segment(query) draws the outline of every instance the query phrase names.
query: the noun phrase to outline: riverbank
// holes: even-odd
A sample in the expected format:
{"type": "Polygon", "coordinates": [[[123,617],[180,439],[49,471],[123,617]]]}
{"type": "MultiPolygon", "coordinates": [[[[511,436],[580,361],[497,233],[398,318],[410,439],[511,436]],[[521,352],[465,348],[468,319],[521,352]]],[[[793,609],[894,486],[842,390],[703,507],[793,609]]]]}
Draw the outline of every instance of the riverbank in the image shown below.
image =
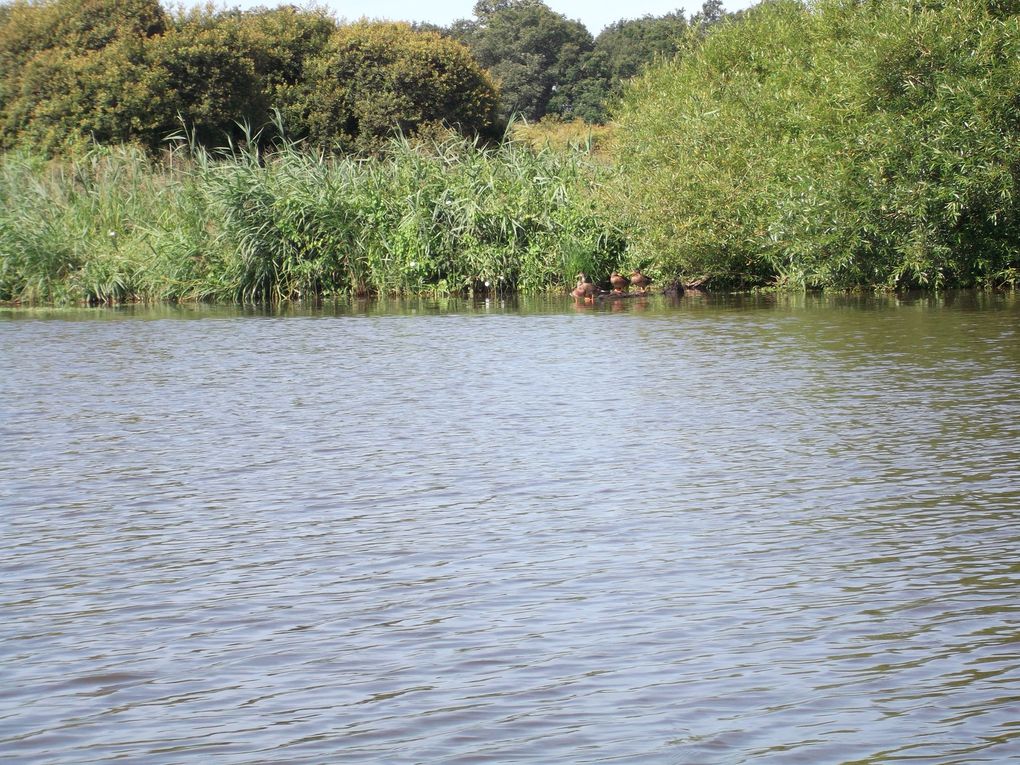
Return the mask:
{"type": "Polygon", "coordinates": [[[286,143],[270,151],[249,147],[212,152],[182,143],[157,158],[132,147],[101,147],[59,160],[21,151],[0,156],[0,305],[106,304],[203,301],[254,304],[380,296],[552,294],[567,296],[580,270],[603,282],[614,272],[639,267],[654,278],[656,287],[706,278],[712,290],[754,291],[822,289],[898,291],[911,288],[1014,287],[1017,273],[1001,264],[921,285],[890,266],[870,280],[807,283],[750,256],[737,263],[733,252],[721,246],[695,273],[677,257],[680,245],[644,246],[632,211],[619,197],[632,182],[633,167],[593,141],[552,144],[547,127],[517,132],[497,147],[487,147],[455,136],[437,143],[394,141],[381,158],[327,157],[286,143]]]}
{"type": "Polygon", "coordinates": [[[59,161],[42,158],[87,136],[112,144],[118,138],[98,130],[67,134],[43,120],[44,136],[20,133],[3,146],[32,146],[25,152],[0,155],[0,301],[30,304],[195,301],[262,303],[368,295],[567,293],[580,270],[598,280],[638,267],[661,285],[706,280],[711,290],[826,290],[849,291],[1014,287],[1020,283],[1020,131],[1017,110],[1019,30],[1015,9],[964,0],[920,5],[902,0],[863,5],[823,0],[815,3],[767,2],[707,32],[691,29],[677,56],[661,58],[628,81],[606,127],[573,120],[514,124],[503,143],[484,147],[463,138],[425,139],[469,126],[463,120],[431,121],[415,140],[383,143],[396,128],[415,135],[414,126],[387,112],[371,145],[351,145],[347,122],[318,134],[299,121],[285,131],[282,111],[261,129],[241,111],[219,110],[231,129],[216,132],[216,120],[184,115],[192,136],[156,158],[166,132],[118,135],[148,148],[72,149],[59,161]],[[213,135],[235,136],[230,150],[211,151],[213,135]],[[304,144],[286,143],[282,135],[303,136],[304,144]]]}

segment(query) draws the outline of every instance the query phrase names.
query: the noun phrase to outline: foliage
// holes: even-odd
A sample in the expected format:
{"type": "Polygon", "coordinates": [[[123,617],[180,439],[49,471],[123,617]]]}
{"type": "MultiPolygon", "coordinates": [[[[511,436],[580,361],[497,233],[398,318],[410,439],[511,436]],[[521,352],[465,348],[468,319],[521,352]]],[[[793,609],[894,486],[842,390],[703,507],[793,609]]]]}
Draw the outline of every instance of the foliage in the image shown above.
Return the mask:
{"type": "MultiPolygon", "coordinates": [[[[165,14],[155,0],[15,0],[0,12],[0,149],[21,145],[56,153],[94,141],[109,143],[135,141],[155,151],[185,123],[199,142],[207,146],[244,138],[242,125],[269,125],[274,107],[285,113],[291,134],[311,137],[318,145],[375,151],[396,131],[414,132],[419,126],[446,122],[470,134],[491,131],[496,95],[492,84],[463,46],[433,33],[415,32],[405,25],[361,23],[339,27],[324,11],[283,8],[245,12],[205,7],[165,14]]],[[[264,130],[263,140],[276,135],[264,130]]]]}
{"type": "Polygon", "coordinates": [[[414,31],[407,23],[361,22],[337,28],[320,54],[307,61],[306,76],[287,107],[288,122],[321,147],[336,144],[361,152],[377,152],[396,131],[411,135],[420,127],[442,122],[456,127],[466,134],[484,134],[492,129],[496,96],[494,86],[463,45],[434,33],[414,31]]]}
{"type": "Polygon", "coordinates": [[[281,98],[276,95],[280,89],[300,83],[304,77],[306,61],[322,52],[337,26],[335,20],[323,11],[315,8],[304,10],[289,5],[270,9],[258,8],[248,12],[231,12],[222,16],[222,23],[233,23],[239,27],[255,64],[255,68],[261,78],[272,103],[278,104],[281,98]]]}
{"type": "Polygon", "coordinates": [[[616,267],[623,247],[619,237],[599,220],[597,197],[602,172],[578,152],[536,151],[512,140],[493,150],[453,135],[438,145],[393,141],[379,160],[331,158],[285,144],[272,154],[258,151],[253,136],[238,149],[218,159],[197,146],[180,146],[158,163],[137,150],[100,148],[59,161],[45,161],[39,155],[13,151],[0,160],[0,300],[30,302],[113,302],[138,299],[269,301],[367,292],[394,293],[537,290],[567,285],[579,270],[604,275],[616,267]]]}
{"type": "Polygon", "coordinates": [[[79,52],[100,50],[118,39],[126,36],[149,37],[162,33],[167,28],[167,17],[156,0],[52,0],[46,2],[32,2],[28,0],[15,0],[3,7],[4,12],[0,19],[0,59],[5,77],[17,64],[22,64],[38,52],[57,47],[79,52]]]}
{"type": "Polygon", "coordinates": [[[776,0],[750,11],[740,24],[722,24],[702,42],[690,35],[684,55],[653,68],[627,88],[617,131],[621,181],[613,197],[613,209],[630,231],[638,256],[656,259],[659,272],[748,284],[778,283],[802,286],[935,286],[1015,279],[1018,270],[1016,186],[1020,173],[1020,21],[1012,8],[985,0],[890,0],[884,3],[820,0],[808,8],[788,0],[776,0]]]}
{"type": "MultiPolygon", "coordinates": [[[[256,126],[263,141],[279,137],[272,127],[274,109],[282,112],[290,135],[309,139],[316,147],[374,153],[395,133],[433,132],[442,123],[466,134],[498,139],[514,114],[533,121],[546,115],[603,124],[608,118],[607,103],[618,94],[620,80],[634,75],[642,64],[674,52],[676,34],[686,26],[682,14],[619,23],[595,40],[583,25],[551,10],[542,0],[483,0],[476,5],[474,20],[458,22],[440,35],[436,27],[364,22],[341,26],[323,10],[286,7],[247,11],[181,6],[168,14],[153,0],[0,0],[0,149],[24,145],[54,154],[97,143],[137,142],[155,152],[184,124],[205,147],[244,139],[244,125],[256,126]],[[470,54],[452,41],[468,45],[470,54]]],[[[692,23],[702,31],[722,14],[717,0],[709,0],[692,23]]]]}
{"type": "Polygon", "coordinates": [[[723,4],[721,0],[705,0],[700,11],[693,16],[691,20],[692,26],[697,27],[699,30],[704,31],[725,19],[728,15],[724,9],[723,4]]]}
{"type": "Polygon", "coordinates": [[[605,28],[595,40],[595,48],[605,57],[605,65],[612,80],[617,84],[638,75],[643,67],[657,59],[670,58],[679,51],[679,47],[687,32],[687,22],[682,12],[674,12],[659,17],[647,16],[638,19],[622,20],[605,28]]]}
{"type": "MultiPolygon", "coordinates": [[[[262,139],[273,139],[279,135],[274,128],[273,109],[287,112],[289,117],[295,117],[292,105],[307,76],[307,64],[323,52],[337,25],[334,19],[325,12],[315,8],[304,10],[289,5],[271,9],[259,8],[246,12],[232,11],[216,14],[216,25],[231,28],[236,39],[237,51],[250,61],[258,84],[258,90],[252,97],[256,109],[243,110],[233,116],[234,126],[224,125],[216,139],[203,143],[217,145],[224,133],[238,135],[236,121],[262,126],[262,139]]],[[[305,133],[304,126],[295,119],[287,125],[291,134],[305,133]]]]}
{"type": "Polygon", "coordinates": [[[505,122],[518,115],[533,121],[551,112],[569,117],[574,115],[575,90],[591,86],[585,79],[601,77],[601,73],[592,71],[587,60],[594,47],[592,36],[582,24],[553,11],[541,0],[500,0],[496,3],[483,0],[475,5],[475,19],[455,23],[448,33],[468,45],[478,62],[491,73],[500,86],[500,117],[505,122]]]}
{"type": "Polygon", "coordinates": [[[224,133],[232,132],[236,120],[263,119],[269,111],[249,39],[238,24],[222,23],[231,18],[206,8],[168,17],[155,0],[50,0],[33,4],[17,0],[0,25],[0,49],[7,51],[0,59],[0,139],[5,146],[20,144],[53,152],[87,140],[108,143],[138,141],[154,149],[185,120],[207,140],[221,141],[224,133]]]}
{"type": "Polygon", "coordinates": [[[637,75],[641,68],[654,60],[671,56],[680,50],[678,42],[691,26],[702,35],[728,15],[717,0],[707,0],[688,25],[682,10],[659,17],[646,16],[640,19],[620,21],[603,30],[595,40],[583,25],[551,10],[542,0],[479,0],[474,7],[475,19],[455,22],[445,33],[467,44],[479,62],[493,74],[501,89],[500,117],[504,122],[519,116],[531,122],[550,116],[566,120],[579,119],[598,124],[607,122],[609,103],[619,95],[623,80],[637,75]]]}
{"type": "Polygon", "coordinates": [[[20,141],[50,151],[89,136],[105,142],[124,140],[140,128],[145,119],[139,118],[149,98],[141,86],[145,72],[144,41],[165,31],[167,20],[156,0],[132,0],[123,3],[110,0],[55,0],[38,4],[17,0],[0,17],[0,146],[10,146],[20,141]]]}
{"type": "Polygon", "coordinates": [[[143,138],[149,146],[156,146],[163,137],[180,129],[182,123],[191,126],[202,143],[222,142],[224,135],[236,135],[236,122],[262,124],[269,110],[251,49],[239,25],[227,22],[213,11],[198,8],[177,17],[172,29],[147,44],[147,67],[144,80],[152,114],[152,127],[143,138]]]}
{"type": "Polygon", "coordinates": [[[272,126],[274,108],[286,108],[294,88],[304,81],[308,61],[322,52],[337,24],[322,11],[283,7],[242,12],[199,8],[179,13],[167,33],[147,42],[147,69],[144,75],[153,125],[145,133],[134,136],[153,149],[186,124],[193,133],[192,137],[207,146],[222,144],[225,136],[235,141],[244,138],[244,125],[272,126]]]}

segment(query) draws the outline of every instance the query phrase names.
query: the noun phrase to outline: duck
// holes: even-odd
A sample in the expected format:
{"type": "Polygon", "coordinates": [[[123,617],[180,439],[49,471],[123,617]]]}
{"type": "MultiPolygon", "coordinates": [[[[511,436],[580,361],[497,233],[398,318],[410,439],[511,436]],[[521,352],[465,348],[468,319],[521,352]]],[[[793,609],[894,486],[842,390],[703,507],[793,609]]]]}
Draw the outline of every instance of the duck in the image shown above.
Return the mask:
{"type": "Polygon", "coordinates": [[[610,282],[615,293],[622,293],[630,286],[630,282],[627,278],[615,271],[610,275],[610,282]]]}
{"type": "Polygon", "coordinates": [[[584,272],[580,272],[577,276],[578,280],[576,287],[571,294],[576,300],[593,301],[597,292],[597,288],[588,276],[584,272]]]}
{"type": "Polygon", "coordinates": [[[642,274],[639,269],[634,269],[630,276],[630,283],[634,286],[644,291],[648,285],[652,283],[652,279],[646,275],[642,274]]]}

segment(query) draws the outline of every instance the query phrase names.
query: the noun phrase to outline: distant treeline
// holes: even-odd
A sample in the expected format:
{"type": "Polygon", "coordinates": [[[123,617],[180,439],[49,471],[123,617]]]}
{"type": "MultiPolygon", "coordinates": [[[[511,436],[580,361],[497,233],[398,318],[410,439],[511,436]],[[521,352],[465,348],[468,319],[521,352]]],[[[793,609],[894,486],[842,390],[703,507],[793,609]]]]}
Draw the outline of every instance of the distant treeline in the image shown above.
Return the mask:
{"type": "Polygon", "coordinates": [[[623,83],[653,61],[669,59],[681,49],[690,35],[701,36],[720,21],[741,16],[724,12],[721,0],[706,0],[700,11],[687,20],[681,10],[669,14],[617,21],[593,37],[584,25],[550,9],[542,0],[477,0],[473,19],[454,22],[449,28],[428,27],[467,45],[477,60],[500,85],[499,116],[504,121],[516,114],[534,122],[548,116],[564,119],[581,119],[593,124],[607,121],[611,107],[622,91],[623,83]]]}
{"type": "MultiPolygon", "coordinates": [[[[287,7],[246,11],[205,8],[168,12],[155,0],[16,0],[0,5],[0,149],[20,145],[57,153],[83,141],[103,144],[133,142],[154,150],[184,125],[201,144],[211,146],[242,137],[244,124],[257,129],[271,124],[276,109],[289,136],[321,148],[373,154],[398,131],[405,134],[451,128],[465,135],[499,138],[514,114],[534,121],[548,115],[602,122],[607,116],[607,103],[619,93],[620,83],[658,56],[671,56],[689,25],[681,13],[618,23],[594,39],[584,26],[550,10],[541,0],[481,0],[475,8],[476,18],[455,23],[449,29],[384,22],[341,23],[322,10],[287,7]]],[[[690,23],[701,29],[723,17],[717,0],[710,0],[690,23]]]]}

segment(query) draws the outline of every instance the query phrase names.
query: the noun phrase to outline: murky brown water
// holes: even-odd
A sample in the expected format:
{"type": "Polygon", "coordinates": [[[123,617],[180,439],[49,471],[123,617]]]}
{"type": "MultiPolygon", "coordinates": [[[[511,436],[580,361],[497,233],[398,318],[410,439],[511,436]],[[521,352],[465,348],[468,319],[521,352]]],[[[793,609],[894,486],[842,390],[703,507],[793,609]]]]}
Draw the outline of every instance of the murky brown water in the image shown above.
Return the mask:
{"type": "Polygon", "coordinates": [[[1020,760],[1020,298],[964,294],[922,299],[787,298],[654,300],[576,311],[557,298],[509,305],[417,302],[266,315],[211,308],[0,313],[0,674],[0,751],[6,763],[252,763],[1000,763],[1020,760]]]}

